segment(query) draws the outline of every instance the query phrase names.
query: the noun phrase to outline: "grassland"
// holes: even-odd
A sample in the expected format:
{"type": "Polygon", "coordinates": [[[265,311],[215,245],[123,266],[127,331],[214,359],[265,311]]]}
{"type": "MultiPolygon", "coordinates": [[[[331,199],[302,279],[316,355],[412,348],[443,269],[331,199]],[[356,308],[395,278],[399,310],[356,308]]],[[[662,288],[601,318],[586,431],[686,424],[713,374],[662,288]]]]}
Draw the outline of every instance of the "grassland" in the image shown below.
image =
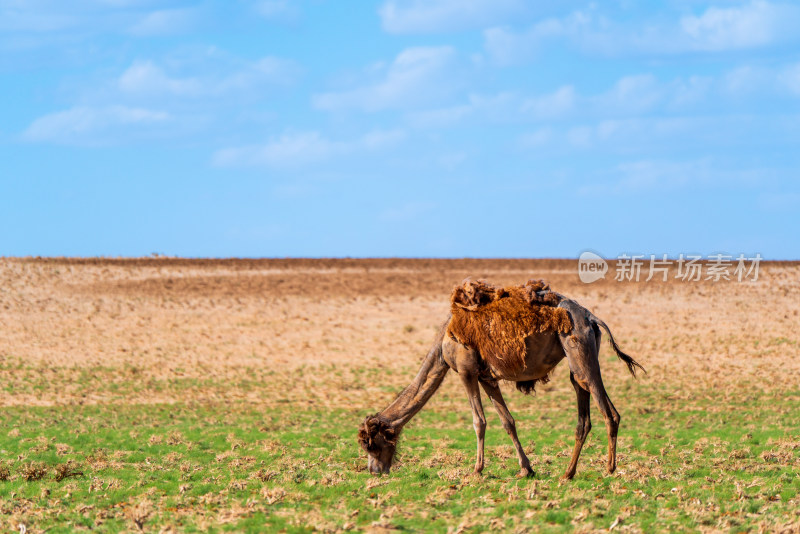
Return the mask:
{"type": "Polygon", "coordinates": [[[3,529],[32,532],[119,531],[476,531],[491,529],[510,531],[800,531],[800,354],[797,332],[800,267],[794,264],[767,264],[756,284],[578,282],[571,262],[548,261],[316,260],[233,261],[0,259],[0,506],[3,529]],[[574,396],[563,367],[534,397],[504,389],[536,476],[518,480],[514,450],[490,407],[486,467],[482,477],[471,475],[475,443],[467,401],[453,375],[402,435],[397,466],[389,477],[371,477],[354,437],[359,421],[384,406],[412,376],[446,310],[449,286],[469,274],[507,283],[542,276],[605,318],[623,346],[648,368],[649,375],[634,381],[606,346],[600,357],[607,389],[622,416],[617,474],[604,474],[606,436],[598,411],[574,481],[559,483],[571,451],[576,415],[574,396]]]}

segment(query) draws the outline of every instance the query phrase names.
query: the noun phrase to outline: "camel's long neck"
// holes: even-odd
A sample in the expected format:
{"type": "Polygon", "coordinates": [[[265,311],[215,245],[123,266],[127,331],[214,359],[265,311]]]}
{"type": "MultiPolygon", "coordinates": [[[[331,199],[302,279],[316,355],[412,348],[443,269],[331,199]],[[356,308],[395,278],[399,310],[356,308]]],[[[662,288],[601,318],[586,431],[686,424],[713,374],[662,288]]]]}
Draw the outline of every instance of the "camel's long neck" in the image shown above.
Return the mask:
{"type": "Polygon", "coordinates": [[[412,417],[418,413],[440,386],[449,368],[442,358],[442,344],[447,322],[442,327],[433,346],[426,357],[416,377],[381,414],[394,428],[402,428],[412,417]]]}

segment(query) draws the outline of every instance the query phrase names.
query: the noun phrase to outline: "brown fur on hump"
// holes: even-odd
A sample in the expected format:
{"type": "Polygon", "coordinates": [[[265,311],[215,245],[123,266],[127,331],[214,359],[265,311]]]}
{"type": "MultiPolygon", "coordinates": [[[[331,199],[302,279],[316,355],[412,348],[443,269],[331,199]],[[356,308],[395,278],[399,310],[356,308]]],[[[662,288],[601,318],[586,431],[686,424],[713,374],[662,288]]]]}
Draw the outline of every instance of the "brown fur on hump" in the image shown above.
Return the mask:
{"type": "Polygon", "coordinates": [[[526,350],[525,339],[535,333],[553,332],[568,333],[573,327],[567,310],[557,307],[562,297],[551,290],[547,284],[540,280],[531,280],[521,286],[495,287],[484,281],[474,281],[467,279],[460,285],[455,287],[451,295],[452,318],[448,326],[448,333],[459,342],[478,351],[489,366],[505,375],[517,374],[524,370],[526,350]]]}

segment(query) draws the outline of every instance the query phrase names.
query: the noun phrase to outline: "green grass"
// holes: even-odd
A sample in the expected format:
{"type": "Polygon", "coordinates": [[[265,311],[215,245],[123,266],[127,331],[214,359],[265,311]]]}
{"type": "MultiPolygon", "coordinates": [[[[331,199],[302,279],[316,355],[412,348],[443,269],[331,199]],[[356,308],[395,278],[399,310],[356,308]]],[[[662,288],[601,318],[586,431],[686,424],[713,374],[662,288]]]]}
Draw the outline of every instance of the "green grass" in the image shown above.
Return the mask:
{"type": "Polygon", "coordinates": [[[619,443],[619,472],[605,475],[605,428],[595,409],[592,432],[584,449],[575,480],[559,483],[571,453],[576,417],[572,395],[565,392],[540,393],[536,398],[508,394],[520,434],[536,473],[533,479],[517,479],[517,458],[494,413],[488,408],[487,465],[482,477],[470,475],[476,445],[466,400],[436,396],[402,434],[398,463],[390,476],[374,478],[365,471],[366,459],[355,443],[356,426],[370,410],[300,410],[290,405],[268,409],[245,404],[128,405],[39,408],[5,408],[0,416],[0,465],[8,467],[7,480],[0,481],[0,504],[4,526],[18,531],[21,522],[31,531],[66,532],[82,529],[116,532],[120,530],[241,531],[285,530],[290,531],[385,528],[413,531],[484,530],[488,529],[562,531],[609,528],[613,523],[649,531],[717,529],[743,531],[795,524],[800,507],[800,394],[751,393],[739,401],[720,403],[713,397],[675,402],[668,391],[640,388],[616,395],[615,402],[623,417],[619,443]],[[41,480],[25,480],[33,465],[46,469],[41,480]],[[67,463],[74,475],[57,481],[56,468],[67,463]]]}

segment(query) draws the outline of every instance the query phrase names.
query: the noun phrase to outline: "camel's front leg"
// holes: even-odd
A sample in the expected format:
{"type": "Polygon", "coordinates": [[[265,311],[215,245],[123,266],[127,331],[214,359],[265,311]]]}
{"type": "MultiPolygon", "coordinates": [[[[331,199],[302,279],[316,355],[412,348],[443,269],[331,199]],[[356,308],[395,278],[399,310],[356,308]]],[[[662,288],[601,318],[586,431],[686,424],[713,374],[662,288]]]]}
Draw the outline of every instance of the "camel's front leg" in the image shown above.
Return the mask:
{"type": "Polygon", "coordinates": [[[520,476],[526,477],[530,477],[534,474],[529,461],[518,438],[516,430],[515,422],[506,405],[499,387],[496,383],[481,381],[481,385],[491,400],[502,422],[504,428],[510,436],[516,449],[520,467],[520,476]]]}
{"type": "Polygon", "coordinates": [[[475,467],[475,473],[480,474],[484,467],[484,441],[486,425],[485,417],[480,396],[480,392],[478,384],[478,380],[476,376],[463,371],[460,375],[464,384],[472,410],[473,416],[473,424],[477,438],[477,457],[475,467]]]}

